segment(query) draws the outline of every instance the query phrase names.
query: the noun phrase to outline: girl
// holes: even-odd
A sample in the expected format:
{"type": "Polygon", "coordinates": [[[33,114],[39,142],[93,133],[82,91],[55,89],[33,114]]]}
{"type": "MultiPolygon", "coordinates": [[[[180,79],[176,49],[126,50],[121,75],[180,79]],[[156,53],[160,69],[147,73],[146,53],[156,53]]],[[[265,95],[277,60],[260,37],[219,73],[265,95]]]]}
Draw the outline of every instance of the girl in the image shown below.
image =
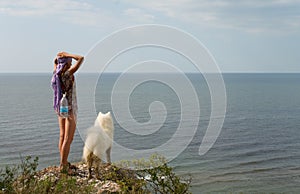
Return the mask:
{"type": "Polygon", "coordinates": [[[70,151],[70,146],[72,142],[74,135],[76,127],[77,104],[76,97],[76,87],[74,73],[78,70],[82,63],[85,57],[79,55],[71,54],[64,52],[59,52],[54,62],[54,71],[51,83],[54,91],[54,101],[53,106],[58,116],[58,120],[60,131],[59,145],[58,145],[60,153],[60,168],[61,172],[70,174],[72,173],[71,166],[67,159],[70,151]],[[68,102],[68,117],[64,118],[59,115],[59,105],[62,95],[62,94],[66,94],[68,102]],[[72,67],[72,59],[76,60],[76,62],[72,67]]]}

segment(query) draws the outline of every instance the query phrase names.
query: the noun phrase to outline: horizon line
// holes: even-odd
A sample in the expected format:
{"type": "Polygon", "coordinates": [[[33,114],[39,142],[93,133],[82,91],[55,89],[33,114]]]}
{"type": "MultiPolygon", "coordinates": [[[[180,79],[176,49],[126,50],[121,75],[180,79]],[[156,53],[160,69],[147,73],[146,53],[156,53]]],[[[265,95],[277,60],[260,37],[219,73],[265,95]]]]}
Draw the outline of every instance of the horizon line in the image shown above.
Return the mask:
{"type": "MultiPolygon", "coordinates": [[[[219,73],[223,74],[261,74],[259,73],[264,74],[299,74],[300,72],[300,71],[293,72],[289,71],[285,72],[281,72],[273,71],[275,72],[269,71],[225,71],[219,73]]],[[[31,72],[27,71],[21,72],[13,72],[10,71],[6,72],[0,72],[0,74],[52,74],[52,72],[48,72],[44,71],[40,72],[31,72]]],[[[213,73],[217,73],[219,72],[203,72],[188,71],[182,73],[195,74],[202,74],[206,73],[207,74],[213,73]]],[[[172,74],[176,74],[176,72],[159,72],[155,71],[157,72],[130,72],[131,74],[142,73],[161,73],[172,74]]],[[[99,72],[86,71],[84,72],[78,72],[75,74],[96,74],[101,73],[99,72]]],[[[119,73],[117,74],[124,73],[125,72],[117,71],[109,71],[107,72],[102,72],[103,73],[119,73]]],[[[182,72],[177,72],[180,73],[182,72]]]]}

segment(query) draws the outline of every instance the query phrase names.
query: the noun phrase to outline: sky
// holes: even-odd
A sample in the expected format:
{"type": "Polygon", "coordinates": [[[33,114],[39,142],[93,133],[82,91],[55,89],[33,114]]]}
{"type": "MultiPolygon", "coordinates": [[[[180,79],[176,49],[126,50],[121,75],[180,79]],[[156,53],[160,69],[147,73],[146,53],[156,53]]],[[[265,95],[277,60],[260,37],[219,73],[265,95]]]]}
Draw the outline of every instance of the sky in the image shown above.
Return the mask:
{"type": "MultiPolygon", "coordinates": [[[[154,24],[165,25],[177,28],[190,34],[196,38],[207,48],[214,58],[222,72],[300,72],[300,0],[203,0],[153,0],[149,1],[133,0],[100,0],[96,1],[66,0],[0,0],[0,49],[1,55],[0,72],[52,72],[53,66],[52,62],[58,51],[65,51],[85,55],[100,41],[114,32],[132,26],[147,24],[154,24]]],[[[82,72],[93,72],[97,71],[96,65],[83,68],[82,72]]]]}

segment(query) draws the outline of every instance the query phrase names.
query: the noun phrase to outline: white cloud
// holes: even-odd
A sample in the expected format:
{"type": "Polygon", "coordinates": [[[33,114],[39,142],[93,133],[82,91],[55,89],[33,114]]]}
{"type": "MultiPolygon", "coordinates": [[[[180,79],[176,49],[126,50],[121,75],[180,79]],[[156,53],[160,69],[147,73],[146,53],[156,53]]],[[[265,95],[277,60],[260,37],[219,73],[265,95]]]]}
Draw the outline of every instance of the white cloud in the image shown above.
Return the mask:
{"type": "Polygon", "coordinates": [[[2,0],[0,3],[0,13],[12,16],[19,16],[26,17],[35,16],[33,17],[40,16],[58,16],[62,21],[70,23],[91,26],[96,25],[101,20],[102,24],[106,24],[112,20],[112,17],[109,16],[109,12],[105,10],[101,10],[101,9],[83,1],[61,0],[42,0],[38,1],[32,0],[2,0]]]}
{"type": "Polygon", "coordinates": [[[111,2],[88,2],[80,0],[75,1],[71,0],[0,0],[0,13],[15,16],[58,16],[63,21],[82,25],[99,26],[121,26],[139,23],[149,23],[158,22],[165,23],[165,18],[170,19],[176,22],[194,25],[201,27],[208,27],[224,29],[236,29],[248,32],[253,32],[257,33],[264,32],[300,32],[300,0],[270,0],[266,1],[258,0],[228,1],[222,0],[161,0],[142,1],[140,0],[115,0],[111,2]],[[101,5],[111,5],[106,7],[101,5]]]}
{"type": "Polygon", "coordinates": [[[3,0],[5,1],[1,1],[0,5],[2,13],[15,16],[31,16],[42,15],[57,14],[61,14],[63,11],[68,10],[86,10],[91,8],[88,4],[84,3],[81,3],[69,0],[63,0],[57,1],[59,0],[48,1],[20,0],[21,1],[15,0],[3,0]]]}
{"type": "Polygon", "coordinates": [[[127,17],[136,22],[145,23],[150,23],[154,22],[155,16],[154,16],[150,14],[145,13],[144,11],[138,8],[130,8],[125,10],[124,10],[123,14],[126,18],[127,17]]]}
{"type": "Polygon", "coordinates": [[[175,20],[196,25],[202,25],[217,28],[222,28],[237,29],[249,32],[281,31],[299,31],[300,1],[298,0],[270,0],[266,1],[256,0],[231,1],[217,0],[213,1],[207,0],[163,0],[165,1],[157,0],[146,1],[134,0],[125,0],[134,7],[142,8],[149,11],[155,11],[175,20]]]}

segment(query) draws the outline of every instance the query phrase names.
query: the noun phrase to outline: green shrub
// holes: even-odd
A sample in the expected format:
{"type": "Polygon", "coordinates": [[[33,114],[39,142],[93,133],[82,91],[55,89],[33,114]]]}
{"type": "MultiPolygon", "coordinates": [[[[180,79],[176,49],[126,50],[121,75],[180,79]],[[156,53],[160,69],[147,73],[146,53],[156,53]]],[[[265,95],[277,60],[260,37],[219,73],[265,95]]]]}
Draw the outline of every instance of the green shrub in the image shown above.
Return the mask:
{"type": "Polygon", "coordinates": [[[21,160],[21,165],[16,165],[12,167],[6,166],[5,169],[0,169],[0,193],[11,194],[45,194],[49,193],[53,194],[70,193],[70,194],[77,193],[83,194],[88,193],[92,193],[93,185],[91,184],[84,185],[80,185],[76,184],[76,178],[68,176],[61,176],[58,180],[52,179],[49,177],[43,180],[38,180],[36,177],[38,162],[38,156],[32,160],[32,156],[28,156],[21,160]]]}
{"type": "Polygon", "coordinates": [[[12,167],[6,166],[5,169],[0,169],[0,193],[2,192],[11,193],[13,190],[13,183],[16,177],[16,174],[18,170],[16,167],[12,167]]]}
{"type": "MultiPolygon", "coordinates": [[[[120,193],[144,194],[147,193],[163,193],[161,194],[170,193],[183,194],[190,193],[189,190],[191,179],[189,178],[184,180],[175,174],[172,167],[168,166],[164,157],[158,155],[154,155],[148,160],[141,159],[139,160],[118,162],[118,165],[112,165],[106,168],[101,168],[101,181],[114,181],[120,186],[120,193]]],[[[6,166],[4,169],[0,169],[0,194],[45,194],[49,193],[53,194],[68,193],[72,194],[76,193],[80,194],[97,193],[97,189],[95,187],[94,189],[95,183],[87,181],[85,184],[77,184],[77,178],[63,174],[59,174],[59,177],[49,177],[42,179],[38,179],[38,174],[37,170],[38,162],[38,157],[32,159],[31,155],[21,159],[21,164],[10,167],[6,166]]]]}
{"type": "Polygon", "coordinates": [[[172,194],[170,193],[177,194],[185,194],[190,193],[189,191],[191,180],[190,176],[186,177],[183,179],[175,174],[173,168],[168,165],[166,158],[157,154],[153,154],[148,161],[144,159],[129,161],[121,161],[118,165],[125,167],[123,168],[128,168],[135,169],[135,175],[141,182],[139,185],[145,193],[158,193],[167,194],[165,193],[172,194]]]}

